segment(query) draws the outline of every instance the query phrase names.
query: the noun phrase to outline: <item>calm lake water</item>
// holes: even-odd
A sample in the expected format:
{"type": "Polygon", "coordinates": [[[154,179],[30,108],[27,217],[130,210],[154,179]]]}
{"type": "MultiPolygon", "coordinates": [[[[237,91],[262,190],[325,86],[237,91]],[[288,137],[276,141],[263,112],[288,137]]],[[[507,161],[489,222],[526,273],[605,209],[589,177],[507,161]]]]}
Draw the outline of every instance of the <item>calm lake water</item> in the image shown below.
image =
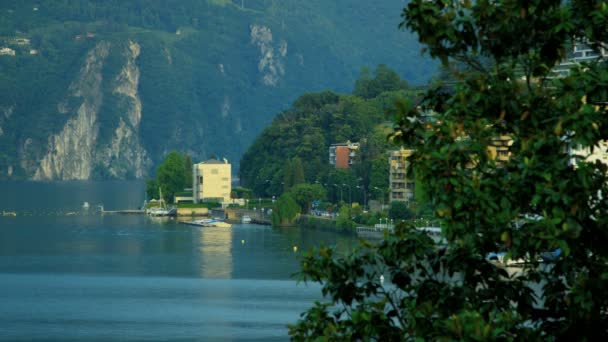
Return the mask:
{"type": "Polygon", "coordinates": [[[319,287],[314,284],[297,284],[291,275],[299,269],[298,254],[292,250],[297,245],[300,252],[324,242],[347,250],[355,243],[353,238],[327,232],[293,229],[282,229],[252,225],[235,225],[231,228],[199,228],[178,224],[173,220],[148,218],[142,215],[98,215],[93,213],[95,205],[103,204],[107,210],[138,208],[144,200],[144,185],[140,182],[92,182],[42,183],[23,182],[19,183],[0,183],[0,211],[16,211],[18,217],[0,217],[0,340],[177,340],[287,340],[287,324],[297,321],[300,313],[321,297],[319,287]],[[81,207],[85,200],[92,205],[88,212],[81,207]]]}

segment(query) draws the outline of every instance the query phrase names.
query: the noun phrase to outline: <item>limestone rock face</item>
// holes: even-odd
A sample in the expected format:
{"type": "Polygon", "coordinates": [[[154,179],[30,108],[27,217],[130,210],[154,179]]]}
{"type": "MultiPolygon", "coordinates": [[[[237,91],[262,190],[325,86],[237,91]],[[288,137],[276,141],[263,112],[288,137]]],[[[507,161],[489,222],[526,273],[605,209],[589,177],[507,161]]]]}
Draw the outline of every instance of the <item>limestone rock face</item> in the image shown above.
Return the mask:
{"type": "Polygon", "coordinates": [[[287,42],[282,39],[275,48],[272,33],[269,27],[258,25],[252,25],[250,28],[250,33],[251,43],[259,48],[260,52],[260,58],[258,64],[258,71],[260,71],[262,83],[268,86],[277,86],[278,83],[285,74],[284,60],[287,55],[287,42]]]}
{"type": "Polygon", "coordinates": [[[96,169],[101,170],[116,178],[143,177],[150,162],[139,141],[138,130],[141,119],[142,106],[138,94],[139,70],[135,62],[140,52],[139,44],[130,41],[125,55],[125,62],[118,76],[113,80],[104,80],[103,73],[104,64],[112,47],[110,43],[102,41],[89,51],[85,61],[76,78],[69,87],[67,98],[56,107],[61,108],[60,113],[72,114],[60,132],[49,138],[47,150],[34,174],[34,180],[84,180],[91,179],[96,169]],[[124,98],[125,102],[124,111],[119,117],[113,137],[109,143],[99,142],[99,121],[100,109],[104,101],[103,87],[107,84],[103,82],[110,82],[113,87],[112,95],[124,98]],[[74,103],[78,104],[73,109],[67,105],[74,103]]]}
{"type": "Polygon", "coordinates": [[[92,172],[94,151],[98,133],[98,128],[96,124],[98,111],[103,99],[101,89],[103,64],[109,52],[110,44],[106,42],[99,42],[89,53],[77,77],[69,87],[69,97],[75,98],[79,104],[75,111],[75,116],[68,120],[61,132],[49,138],[47,153],[42,159],[39,166],[34,175],[34,180],[88,180],[92,172]]]}
{"type": "Polygon", "coordinates": [[[136,60],[140,53],[140,45],[130,40],[126,54],[126,62],[120,73],[114,81],[115,85],[113,94],[126,100],[125,112],[126,120],[121,117],[115,130],[113,139],[109,145],[102,148],[97,158],[99,164],[114,178],[141,178],[146,176],[146,171],[151,163],[144,148],[142,147],[139,136],[139,129],[142,116],[142,104],[138,92],[140,73],[136,60]]]}

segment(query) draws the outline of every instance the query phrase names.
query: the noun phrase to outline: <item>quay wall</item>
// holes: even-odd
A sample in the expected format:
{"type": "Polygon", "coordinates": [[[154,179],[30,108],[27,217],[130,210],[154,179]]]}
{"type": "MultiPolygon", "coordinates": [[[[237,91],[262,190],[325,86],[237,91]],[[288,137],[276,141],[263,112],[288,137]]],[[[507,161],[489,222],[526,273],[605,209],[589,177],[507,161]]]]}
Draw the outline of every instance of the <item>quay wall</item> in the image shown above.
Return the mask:
{"type": "Polygon", "coordinates": [[[252,219],[252,223],[268,225],[272,224],[271,223],[271,215],[269,215],[265,212],[261,210],[255,210],[239,208],[225,208],[224,211],[226,221],[233,223],[241,223],[243,216],[248,216],[252,219]]]}
{"type": "Polygon", "coordinates": [[[209,209],[207,208],[178,208],[177,211],[177,215],[180,216],[193,216],[191,217],[200,216],[208,216],[209,214],[209,209]]]}

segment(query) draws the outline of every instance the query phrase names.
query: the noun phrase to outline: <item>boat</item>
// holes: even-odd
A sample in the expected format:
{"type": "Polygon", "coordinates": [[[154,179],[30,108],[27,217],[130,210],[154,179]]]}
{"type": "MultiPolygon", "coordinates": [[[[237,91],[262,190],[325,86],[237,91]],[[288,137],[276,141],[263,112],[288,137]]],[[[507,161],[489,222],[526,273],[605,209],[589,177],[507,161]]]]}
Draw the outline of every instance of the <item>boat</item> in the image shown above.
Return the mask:
{"type": "Polygon", "coordinates": [[[147,213],[151,216],[174,216],[178,213],[176,208],[167,208],[167,207],[162,196],[162,190],[163,189],[159,188],[159,206],[157,207],[152,207],[148,209],[147,213]]]}
{"type": "Polygon", "coordinates": [[[148,209],[148,215],[153,216],[175,216],[177,212],[177,209],[173,208],[172,208],[153,207],[153,208],[148,209]]]}
{"type": "Polygon", "coordinates": [[[244,224],[247,224],[252,222],[252,218],[250,216],[246,215],[244,215],[243,217],[242,215],[242,220],[240,221],[244,224]]]}
{"type": "Polygon", "coordinates": [[[197,226],[204,227],[211,227],[230,228],[231,224],[223,221],[223,220],[216,218],[210,218],[206,219],[201,219],[189,221],[180,221],[180,223],[184,224],[197,226]]]}

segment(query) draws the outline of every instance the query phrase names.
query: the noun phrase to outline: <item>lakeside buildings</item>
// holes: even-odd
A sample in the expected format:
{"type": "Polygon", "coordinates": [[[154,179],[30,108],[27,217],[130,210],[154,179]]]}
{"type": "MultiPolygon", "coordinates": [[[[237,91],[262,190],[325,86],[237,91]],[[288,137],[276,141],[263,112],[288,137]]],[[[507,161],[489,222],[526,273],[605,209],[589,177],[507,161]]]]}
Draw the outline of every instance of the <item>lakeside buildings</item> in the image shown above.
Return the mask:
{"type": "Polygon", "coordinates": [[[360,145],[359,143],[352,143],[348,140],[346,143],[342,143],[332,144],[329,148],[329,163],[336,168],[347,169],[352,165],[359,149],[360,145]]]}
{"type": "Polygon", "coordinates": [[[603,46],[597,51],[592,49],[590,46],[583,42],[579,41],[573,45],[571,50],[567,54],[566,59],[552,70],[551,78],[567,76],[569,74],[570,68],[583,62],[592,62],[599,59],[604,59],[608,57],[608,51],[603,46]]]}
{"type": "Polygon", "coordinates": [[[398,150],[390,151],[389,156],[389,185],[390,189],[389,198],[389,202],[397,201],[408,202],[414,200],[414,179],[408,179],[407,174],[409,166],[407,159],[415,150],[401,148],[398,150]]]}
{"type": "Polygon", "coordinates": [[[193,202],[198,203],[208,201],[213,201],[226,202],[230,201],[231,187],[231,166],[226,159],[222,161],[212,159],[193,165],[193,202]]]}
{"type": "MultiPolygon", "coordinates": [[[[608,50],[604,47],[600,47],[599,50],[595,50],[583,41],[578,41],[573,45],[572,49],[568,54],[566,59],[556,67],[554,68],[552,77],[563,77],[568,75],[571,68],[584,62],[594,62],[598,60],[606,60],[608,57],[608,50]]],[[[600,141],[598,145],[594,149],[586,148],[581,148],[577,146],[573,146],[569,149],[569,153],[573,156],[572,161],[573,165],[575,162],[573,157],[583,157],[586,161],[591,162],[599,161],[608,166],[608,141],[600,141]]],[[[608,101],[608,99],[600,99],[600,102],[608,101]]],[[[585,98],[582,100],[586,103],[587,99],[585,98]]],[[[599,111],[599,106],[595,108],[599,111]]]]}

